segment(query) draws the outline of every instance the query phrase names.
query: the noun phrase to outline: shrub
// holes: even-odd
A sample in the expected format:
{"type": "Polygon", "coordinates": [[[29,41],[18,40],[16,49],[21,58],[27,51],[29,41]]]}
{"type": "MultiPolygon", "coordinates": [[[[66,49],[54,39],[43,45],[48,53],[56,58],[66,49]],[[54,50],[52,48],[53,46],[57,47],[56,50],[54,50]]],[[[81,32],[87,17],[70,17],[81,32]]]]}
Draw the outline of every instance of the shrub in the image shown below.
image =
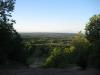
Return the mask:
{"type": "Polygon", "coordinates": [[[51,53],[51,54],[47,59],[44,65],[44,67],[49,68],[66,68],[68,65],[68,61],[66,57],[67,56],[64,50],[65,49],[58,48],[54,48],[54,49],[51,53]]]}

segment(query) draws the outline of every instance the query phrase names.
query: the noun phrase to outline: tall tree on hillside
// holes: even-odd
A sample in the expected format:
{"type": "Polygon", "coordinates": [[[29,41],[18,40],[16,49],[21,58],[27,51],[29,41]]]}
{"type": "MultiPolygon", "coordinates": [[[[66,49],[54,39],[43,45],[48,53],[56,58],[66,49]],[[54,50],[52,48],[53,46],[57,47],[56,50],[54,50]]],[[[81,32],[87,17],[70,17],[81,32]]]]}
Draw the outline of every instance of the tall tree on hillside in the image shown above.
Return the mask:
{"type": "Polygon", "coordinates": [[[86,26],[86,36],[89,41],[91,44],[91,50],[90,61],[91,65],[94,65],[96,67],[100,67],[100,13],[99,15],[95,15],[90,18],[90,20],[86,26]]]}
{"type": "Polygon", "coordinates": [[[100,15],[93,15],[95,16],[91,17],[89,22],[87,23],[86,28],[86,35],[89,41],[93,43],[95,43],[100,40],[100,15]]]}
{"type": "Polygon", "coordinates": [[[0,0],[0,63],[3,64],[1,63],[5,64],[9,62],[10,61],[20,61],[20,62],[24,61],[24,60],[23,56],[24,58],[23,51],[24,53],[22,46],[23,48],[22,40],[20,36],[13,27],[13,25],[15,22],[15,20],[11,19],[12,15],[11,16],[11,12],[13,12],[14,8],[15,0],[0,0]]]}

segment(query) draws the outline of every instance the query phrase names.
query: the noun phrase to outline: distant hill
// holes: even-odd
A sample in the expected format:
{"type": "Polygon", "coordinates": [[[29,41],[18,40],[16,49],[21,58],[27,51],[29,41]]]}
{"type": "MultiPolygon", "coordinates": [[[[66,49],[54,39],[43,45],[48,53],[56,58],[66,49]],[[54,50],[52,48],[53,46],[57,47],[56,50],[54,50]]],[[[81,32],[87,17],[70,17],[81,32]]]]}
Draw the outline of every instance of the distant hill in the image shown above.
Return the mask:
{"type": "Polygon", "coordinates": [[[44,32],[46,33],[36,32],[32,32],[30,33],[20,33],[23,39],[24,38],[32,38],[37,37],[41,38],[45,37],[54,38],[64,38],[71,37],[75,36],[76,33],[48,33],[44,32]]]}

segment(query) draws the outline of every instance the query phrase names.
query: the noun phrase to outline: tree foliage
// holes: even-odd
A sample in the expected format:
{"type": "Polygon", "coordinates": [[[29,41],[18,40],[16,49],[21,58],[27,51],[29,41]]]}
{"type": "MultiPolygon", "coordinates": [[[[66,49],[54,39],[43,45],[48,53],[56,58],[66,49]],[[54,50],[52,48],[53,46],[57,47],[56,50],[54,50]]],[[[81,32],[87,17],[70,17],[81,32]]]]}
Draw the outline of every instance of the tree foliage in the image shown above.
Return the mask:
{"type": "Polygon", "coordinates": [[[24,46],[22,42],[22,40],[20,36],[13,27],[13,26],[15,22],[15,20],[11,19],[12,15],[10,14],[13,12],[14,8],[15,0],[0,0],[0,63],[5,64],[10,62],[11,61],[15,61],[22,62],[26,61],[24,60],[25,56],[24,58],[24,52],[23,48],[24,46]]]}
{"type": "Polygon", "coordinates": [[[74,64],[78,64],[77,65],[82,67],[84,70],[87,66],[88,62],[88,58],[89,50],[88,51],[89,47],[89,43],[87,39],[86,40],[85,35],[80,32],[72,39],[71,46],[74,50],[73,51],[73,57],[74,61],[73,59],[74,64]]]}
{"type": "Polygon", "coordinates": [[[87,23],[85,30],[86,28],[86,36],[89,41],[91,44],[91,53],[89,58],[91,59],[89,61],[91,65],[96,67],[100,67],[100,13],[99,15],[95,15],[91,17],[88,23],[88,25],[87,23]]]}
{"type": "Polygon", "coordinates": [[[94,16],[90,18],[89,22],[87,23],[86,28],[85,27],[87,39],[91,42],[95,42],[100,40],[100,15],[94,15],[94,16]]]}
{"type": "Polygon", "coordinates": [[[47,59],[44,65],[44,67],[49,68],[53,68],[51,67],[56,68],[66,68],[68,65],[68,61],[66,57],[67,56],[65,51],[63,50],[65,49],[58,48],[54,48],[52,52],[51,53],[51,54],[47,59]]]}

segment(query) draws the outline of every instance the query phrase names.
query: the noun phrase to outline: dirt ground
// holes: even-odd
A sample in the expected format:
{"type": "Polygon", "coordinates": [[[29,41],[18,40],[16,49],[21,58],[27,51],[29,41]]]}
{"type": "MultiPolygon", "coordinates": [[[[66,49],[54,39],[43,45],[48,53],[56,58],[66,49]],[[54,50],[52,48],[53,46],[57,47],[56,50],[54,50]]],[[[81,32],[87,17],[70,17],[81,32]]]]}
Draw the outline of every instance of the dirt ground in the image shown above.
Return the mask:
{"type": "Polygon", "coordinates": [[[77,69],[44,69],[34,68],[31,68],[27,69],[15,69],[7,70],[9,69],[5,70],[0,70],[0,75],[100,75],[100,71],[95,69],[79,70],[77,69]]]}

